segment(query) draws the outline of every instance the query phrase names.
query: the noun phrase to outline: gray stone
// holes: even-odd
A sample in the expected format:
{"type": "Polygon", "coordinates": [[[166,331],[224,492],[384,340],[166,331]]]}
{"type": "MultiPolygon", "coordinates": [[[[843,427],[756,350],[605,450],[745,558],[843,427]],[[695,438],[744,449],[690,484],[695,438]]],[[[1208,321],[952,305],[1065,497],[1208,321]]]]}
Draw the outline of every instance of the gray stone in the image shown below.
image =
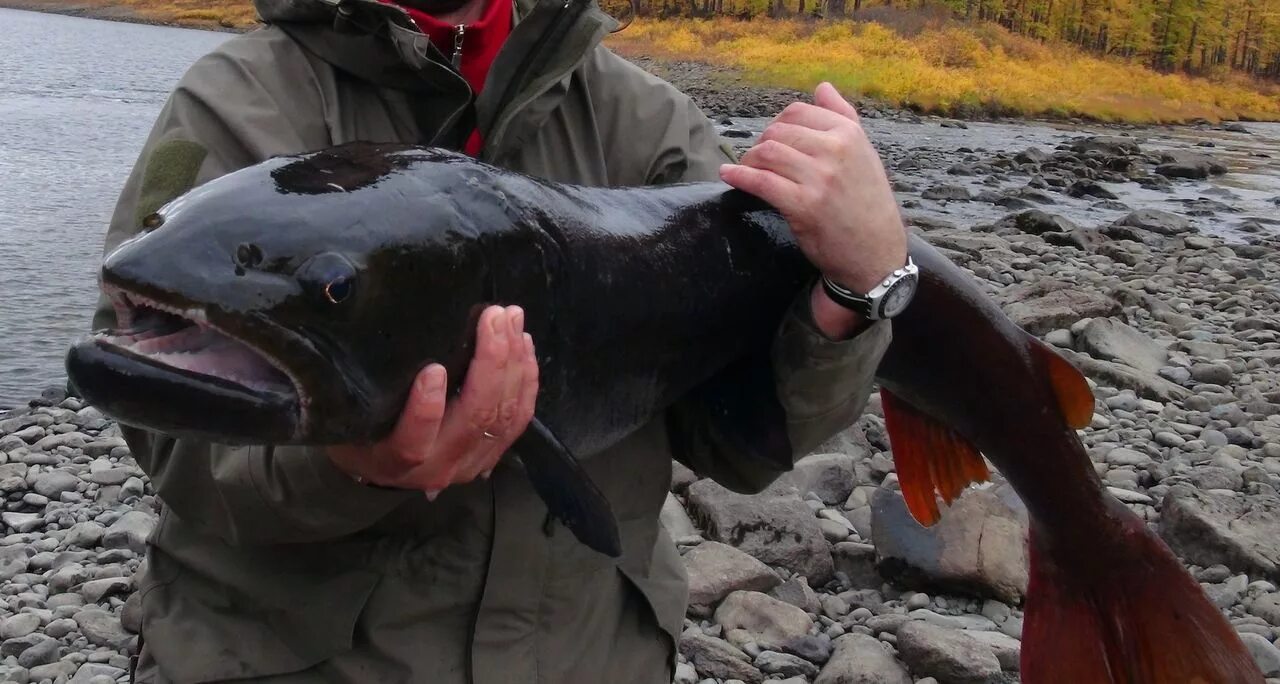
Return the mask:
{"type": "Polygon", "coordinates": [[[1100,359],[1122,363],[1136,369],[1150,373],[1156,373],[1168,362],[1168,353],[1166,349],[1141,332],[1121,322],[1111,318],[1092,318],[1076,340],[1076,348],[1100,359]]]}
{"type": "Polygon", "coordinates": [[[1001,665],[989,646],[960,631],[948,629],[922,622],[913,621],[906,624],[897,632],[897,644],[901,656],[914,673],[936,677],[939,681],[949,682],[983,684],[1000,673],[1001,665]]]}
{"type": "Polygon", "coordinates": [[[97,547],[106,531],[105,527],[93,520],[74,524],[66,533],[63,538],[63,543],[68,546],[73,546],[85,549],[92,549],[97,547]]]}
{"type": "Polygon", "coordinates": [[[156,515],[141,511],[129,511],[111,524],[104,534],[102,544],[107,548],[128,548],[137,553],[144,553],[146,549],[146,540],[156,524],[156,515]]]}
{"type": "Polygon", "coordinates": [[[966,631],[966,635],[988,646],[996,657],[1002,669],[1007,672],[1015,672],[1020,670],[1020,660],[1021,644],[1020,640],[1000,632],[984,631],[966,631]]]}
{"type": "Polygon", "coordinates": [[[1166,237],[1171,237],[1194,230],[1188,220],[1176,214],[1158,209],[1140,209],[1130,213],[1115,222],[1115,225],[1131,227],[1166,237]]]}
{"type": "Polygon", "coordinates": [[[729,545],[717,542],[707,541],[692,549],[683,556],[689,580],[689,604],[697,606],[711,606],[735,591],[743,590],[765,592],[780,584],[781,580],[773,570],[759,560],[729,545]]]}
{"type": "Polygon", "coordinates": [[[727,630],[741,629],[751,634],[753,640],[763,649],[783,650],[783,646],[793,640],[807,635],[812,624],[807,614],[801,609],[758,592],[738,591],[725,598],[715,612],[715,621],[727,630]]]}
{"type": "Polygon", "coordinates": [[[6,526],[19,533],[31,532],[44,526],[44,522],[41,515],[34,513],[6,512],[0,514],[0,521],[6,526]]]}
{"type": "Polygon", "coordinates": [[[0,582],[7,582],[17,575],[27,572],[33,551],[30,547],[19,545],[0,547],[0,582]]]}
{"type": "Polygon", "coordinates": [[[852,633],[836,638],[832,655],[815,680],[813,684],[912,684],[913,680],[904,666],[895,659],[881,642],[874,637],[858,633],[852,633]]]}
{"type": "Polygon", "coordinates": [[[840,542],[833,546],[832,554],[836,570],[845,573],[854,588],[872,588],[879,587],[883,580],[877,568],[878,562],[876,549],[873,545],[854,542],[840,542]]]}
{"type": "Polygon", "coordinates": [[[1061,354],[1087,376],[1105,386],[1131,390],[1140,397],[1164,403],[1185,399],[1192,395],[1188,390],[1155,374],[1146,372],[1118,363],[1096,359],[1087,355],[1067,350],[1061,350],[1061,354]]]}
{"type": "Polygon", "coordinates": [[[856,481],[853,456],[843,453],[828,453],[806,456],[798,461],[793,470],[784,475],[783,479],[796,487],[801,495],[812,493],[829,506],[844,502],[852,491],[856,481]]]}
{"type": "Polygon", "coordinates": [[[808,583],[807,579],[802,576],[796,576],[784,582],[773,589],[768,593],[773,597],[802,609],[809,613],[818,613],[821,608],[817,595],[808,583]]]}
{"type": "Polygon", "coordinates": [[[34,682],[40,682],[46,680],[52,680],[56,681],[60,678],[69,678],[73,676],[77,669],[77,663],[67,660],[61,660],[49,664],[31,668],[30,673],[31,680],[34,682]]]}
{"type": "Polygon", "coordinates": [[[748,496],[735,493],[709,480],[702,480],[688,487],[689,511],[711,539],[732,545],[771,566],[778,566],[803,575],[816,584],[825,584],[832,576],[834,569],[829,547],[811,510],[794,492],[794,488],[776,485],[757,495],[748,496]]]}
{"type": "Polygon", "coordinates": [[[819,671],[817,667],[804,659],[794,655],[765,650],[754,661],[755,667],[766,674],[774,674],[789,677],[793,676],[816,677],[819,671]]]}
{"type": "Polygon", "coordinates": [[[44,633],[52,638],[59,639],[77,630],[78,626],[75,621],[69,618],[60,618],[51,621],[45,628],[44,633]]]}
{"type": "Polygon", "coordinates": [[[32,488],[36,493],[57,500],[63,492],[75,491],[81,483],[81,479],[72,473],[62,470],[53,470],[40,474],[34,481],[32,488]]]}
{"type": "Polygon", "coordinates": [[[680,652],[695,669],[698,674],[721,679],[735,679],[752,684],[759,684],[765,678],[749,661],[747,656],[741,650],[722,640],[700,634],[686,632],[680,639],[680,652]]]}
{"type": "Polygon", "coordinates": [[[1004,307],[1007,315],[1016,323],[1034,335],[1043,335],[1052,330],[1067,327],[1072,323],[1084,318],[1103,317],[1114,315],[1120,312],[1120,304],[1112,298],[1088,291],[1064,287],[1060,289],[1052,289],[1040,295],[1011,303],[1004,307]]]}
{"type": "MultiPolygon", "coordinates": [[[[798,656],[812,663],[820,665],[827,662],[831,656],[832,646],[830,638],[824,634],[815,636],[809,635],[793,640],[785,645],[783,651],[798,656]]],[[[836,622],[835,627],[841,626],[836,622]]]]}
{"type": "Polygon", "coordinates": [[[1266,594],[1255,599],[1248,607],[1248,612],[1265,620],[1273,626],[1280,627],[1280,595],[1274,594],[1266,594]]]}
{"type": "Polygon", "coordinates": [[[97,603],[112,595],[119,594],[127,594],[133,590],[133,583],[131,578],[123,577],[113,577],[88,581],[79,587],[79,592],[85,599],[87,603],[97,603]]]}
{"type": "Polygon", "coordinates": [[[39,616],[31,613],[21,613],[4,619],[0,626],[0,638],[7,639],[26,636],[33,633],[40,627],[41,623],[39,616]]]}
{"type": "Polygon", "coordinates": [[[91,684],[92,680],[103,677],[110,679],[114,683],[119,676],[125,675],[127,671],[107,664],[93,663],[85,663],[79,667],[75,675],[71,680],[69,684],[91,684]]]}
{"type": "Polygon", "coordinates": [[[1178,485],[1170,488],[1163,501],[1159,529],[1161,535],[1175,552],[1190,562],[1205,566],[1221,564],[1238,572],[1280,581],[1280,550],[1275,543],[1280,537],[1280,497],[1272,495],[1230,495],[1214,492],[1203,492],[1184,485],[1178,485]]]}
{"type": "Polygon", "coordinates": [[[677,540],[700,535],[684,508],[674,496],[669,493],[665,501],[660,514],[660,521],[670,537],[677,540]]]}
{"type": "Polygon", "coordinates": [[[1268,677],[1280,675],[1280,649],[1265,638],[1259,635],[1250,633],[1240,633],[1240,637],[1246,647],[1250,652],[1263,675],[1268,677]]]}
{"type": "Polygon", "coordinates": [[[90,642],[98,646],[105,646],[122,651],[133,637],[122,628],[118,619],[113,615],[102,610],[92,608],[79,611],[73,617],[81,631],[90,642]]]}
{"type": "Polygon", "coordinates": [[[927,590],[936,587],[998,598],[1009,603],[1017,603],[1026,590],[1028,581],[1027,526],[1025,511],[1011,488],[1002,485],[991,489],[968,489],[949,507],[944,510],[938,523],[928,528],[921,527],[908,511],[900,492],[884,489],[878,491],[873,500],[873,540],[878,554],[880,573],[905,585],[927,590]]]}

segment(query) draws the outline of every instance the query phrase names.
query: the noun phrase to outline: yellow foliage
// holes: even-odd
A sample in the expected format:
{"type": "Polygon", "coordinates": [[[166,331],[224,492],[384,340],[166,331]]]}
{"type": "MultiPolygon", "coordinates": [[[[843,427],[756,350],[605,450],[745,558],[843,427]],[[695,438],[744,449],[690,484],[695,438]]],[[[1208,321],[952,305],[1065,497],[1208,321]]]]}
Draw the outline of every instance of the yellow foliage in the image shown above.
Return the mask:
{"type": "Polygon", "coordinates": [[[707,61],[738,67],[754,82],[809,90],[825,79],[847,94],[859,94],[926,111],[946,114],[985,111],[1034,116],[1080,116],[1106,121],[1145,123],[1166,123],[1229,118],[1280,119],[1280,99],[1275,89],[1238,76],[1211,80],[1157,72],[1122,61],[1089,56],[1065,44],[1048,45],[1018,36],[992,25],[931,27],[908,39],[878,22],[819,22],[756,19],[749,22],[720,18],[705,20],[640,20],[608,41],[619,51],[707,61]]]}

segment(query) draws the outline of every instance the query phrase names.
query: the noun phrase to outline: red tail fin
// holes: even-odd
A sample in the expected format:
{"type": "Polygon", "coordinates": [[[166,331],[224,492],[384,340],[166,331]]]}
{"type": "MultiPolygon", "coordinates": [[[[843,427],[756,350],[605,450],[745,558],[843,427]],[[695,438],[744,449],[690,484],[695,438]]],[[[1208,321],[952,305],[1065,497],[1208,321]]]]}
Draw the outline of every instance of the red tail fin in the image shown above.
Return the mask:
{"type": "Polygon", "coordinates": [[[937,420],[921,412],[882,387],[881,394],[883,411],[902,494],[910,512],[923,527],[936,523],[940,516],[935,493],[940,494],[948,505],[958,497],[969,484],[989,479],[987,466],[977,448],[970,442],[937,420]]]}
{"type": "Polygon", "coordinates": [[[1030,554],[1030,579],[1022,633],[1021,674],[1023,684],[1173,684],[1262,684],[1264,677],[1233,628],[1163,542],[1146,528],[1142,521],[1126,509],[1117,512],[1127,529],[1122,541],[1096,547],[1105,570],[1084,575],[1076,571],[1082,558],[1078,550],[1059,558],[1052,548],[1041,548],[1033,524],[1030,554]]]}

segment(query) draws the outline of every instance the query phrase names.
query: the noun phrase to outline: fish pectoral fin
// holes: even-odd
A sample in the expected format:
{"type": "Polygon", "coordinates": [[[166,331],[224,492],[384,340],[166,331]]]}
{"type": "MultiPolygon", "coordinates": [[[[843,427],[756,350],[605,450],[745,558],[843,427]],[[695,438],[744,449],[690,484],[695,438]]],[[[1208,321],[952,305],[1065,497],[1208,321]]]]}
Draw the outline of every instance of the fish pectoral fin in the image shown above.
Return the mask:
{"type": "Polygon", "coordinates": [[[592,549],[614,558],[621,556],[620,534],[610,504],[575,458],[553,433],[535,417],[525,431],[511,446],[520,456],[532,485],[552,515],[567,527],[579,540],[592,549]]]}
{"type": "Polygon", "coordinates": [[[881,393],[884,417],[900,486],[909,511],[921,525],[930,526],[941,518],[934,491],[949,504],[957,498],[969,484],[988,480],[990,474],[985,461],[973,444],[953,430],[882,388],[881,393]]]}
{"type": "Polygon", "coordinates": [[[1068,424],[1075,429],[1083,429],[1091,423],[1094,412],[1094,396],[1083,373],[1061,355],[1037,338],[1031,337],[1033,350],[1039,355],[1044,362],[1062,413],[1068,424]]]}

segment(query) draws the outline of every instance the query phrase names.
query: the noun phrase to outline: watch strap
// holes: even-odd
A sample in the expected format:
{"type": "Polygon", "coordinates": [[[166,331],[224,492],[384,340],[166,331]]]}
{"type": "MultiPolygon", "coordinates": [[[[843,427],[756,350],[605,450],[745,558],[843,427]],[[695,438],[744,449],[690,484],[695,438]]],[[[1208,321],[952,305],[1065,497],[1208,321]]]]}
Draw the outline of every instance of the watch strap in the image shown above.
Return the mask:
{"type": "Polygon", "coordinates": [[[827,295],[836,303],[859,314],[868,319],[875,319],[872,309],[870,300],[866,297],[844,287],[834,282],[824,275],[821,279],[822,285],[827,295]]]}

